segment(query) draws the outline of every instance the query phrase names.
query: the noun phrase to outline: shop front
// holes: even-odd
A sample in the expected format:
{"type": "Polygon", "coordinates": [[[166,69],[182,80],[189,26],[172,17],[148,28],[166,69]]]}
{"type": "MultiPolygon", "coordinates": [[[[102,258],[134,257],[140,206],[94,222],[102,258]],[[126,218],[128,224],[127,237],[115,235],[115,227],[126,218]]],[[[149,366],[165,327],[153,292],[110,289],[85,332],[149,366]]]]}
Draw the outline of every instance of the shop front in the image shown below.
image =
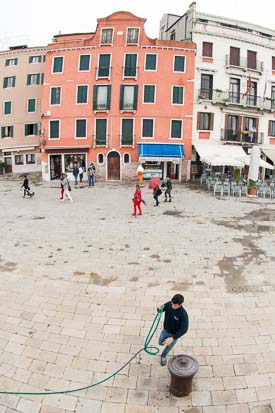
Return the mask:
{"type": "Polygon", "coordinates": [[[149,179],[155,175],[161,179],[165,179],[169,177],[176,180],[181,181],[181,173],[182,161],[184,158],[184,144],[178,144],[146,143],[139,143],[138,146],[139,163],[142,164],[144,171],[143,179],[149,179]]]}

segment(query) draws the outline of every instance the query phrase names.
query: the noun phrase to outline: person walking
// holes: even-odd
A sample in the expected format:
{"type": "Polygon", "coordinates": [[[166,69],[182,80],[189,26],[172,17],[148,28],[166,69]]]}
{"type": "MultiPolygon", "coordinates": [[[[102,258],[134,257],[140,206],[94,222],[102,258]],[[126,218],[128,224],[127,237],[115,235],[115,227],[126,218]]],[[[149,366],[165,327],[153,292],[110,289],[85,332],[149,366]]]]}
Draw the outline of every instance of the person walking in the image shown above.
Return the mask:
{"type": "Polygon", "coordinates": [[[65,174],[63,173],[61,173],[60,184],[61,189],[60,192],[60,200],[63,200],[64,198],[64,184],[65,174]]]}
{"type": "Polygon", "coordinates": [[[77,185],[77,181],[79,173],[79,169],[76,163],[73,168],[73,171],[72,171],[75,181],[75,185],[77,185]]]}
{"type": "Polygon", "coordinates": [[[165,196],[165,201],[163,202],[167,202],[167,198],[169,197],[169,202],[171,202],[171,196],[172,186],[172,182],[170,178],[171,177],[167,177],[166,183],[165,187],[166,185],[165,196]]]}
{"type": "Polygon", "coordinates": [[[63,174],[64,176],[63,182],[64,188],[64,195],[62,200],[63,202],[66,196],[68,198],[70,202],[73,202],[73,200],[70,194],[71,190],[71,188],[69,180],[67,176],[67,174],[63,174]]]}
{"type": "Polygon", "coordinates": [[[161,188],[160,190],[159,186],[156,186],[153,190],[153,198],[155,199],[156,203],[154,206],[156,207],[158,206],[160,202],[159,202],[158,198],[162,193],[161,188]]]}
{"type": "Polygon", "coordinates": [[[89,186],[94,186],[95,181],[95,177],[96,169],[93,163],[91,163],[88,169],[89,177],[89,186]]]}
{"type": "Polygon", "coordinates": [[[82,167],[83,166],[79,166],[79,175],[80,183],[82,183],[84,172],[84,171],[82,167]]]}
{"type": "Polygon", "coordinates": [[[132,200],[134,205],[134,212],[132,215],[136,217],[137,209],[137,207],[139,211],[139,215],[142,215],[141,202],[145,204],[146,206],[146,202],[143,200],[141,192],[141,189],[138,183],[136,186],[136,189],[132,200]]]}
{"type": "Polygon", "coordinates": [[[24,180],[21,186],[22,189],[24,186],[24,193],[23,198],[25,198],[26,194],[30,196],[32,196],[33,193],[30,192],[29,179],[28,181],[27,175],[24,175],[24,180]]]}
{"type": "Polygon", "coordinates": [[[188,330],[189,324],[189,320],[187,312],[182,305],[184,301],[184,298],[181,294],[177,294],[172,297],[171,301],[165,303],[162,310],[162,305],[158,307],[158,311],[163,311],[165,314],[163,328],[160,335],[159,340],[159,345],[165,346],[161,354],[161,366],[165,366],[167,364],[167,360],[166,356],[172,349],[175,345],[178,339],[185,334],[188,330]]]}

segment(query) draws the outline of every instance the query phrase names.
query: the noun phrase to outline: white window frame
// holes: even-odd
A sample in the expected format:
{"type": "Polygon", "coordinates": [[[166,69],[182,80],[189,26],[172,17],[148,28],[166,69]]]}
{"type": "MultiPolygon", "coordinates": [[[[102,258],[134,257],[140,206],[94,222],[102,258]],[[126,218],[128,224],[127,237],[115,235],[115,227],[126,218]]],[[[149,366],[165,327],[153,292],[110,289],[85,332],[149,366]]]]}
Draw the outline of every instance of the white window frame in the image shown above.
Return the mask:
{"type": "Polygon", "coordinates": [[[28,85],[26,86],[37,86],[41,84],[41,73],[29,73],[28,76],[30,76],[31,81],[33,76],[34,78],[35,76],[35,83],[31,83],[28,85]],[[39,83],[36,82],[38,75],[39,77],[39,83]]]}
{"type": "Polygon", "coordinates": [[[128,165],[131,164],[131,154],[128,152],[127,152],[123,154],[123,163],[124,165],[128,165]],[[129,157],[129,162],[127,162],[126,161],[126,164],[124,159],[125,155],[128,155],[129,157]]]}
{"type": "Polygon", "coordinates": [[[16,62],[16,58],[12,58],[8,59],[5,59],[9,61],[9,64],[6,66],[4,67],[12,67],[17,65],[16,62]]]}
{"type": "Polygon", "coordinates": [[[37,61],[33,61],[28,64],[37,64],[42,63],[43,57],[40,55],[35,55],[33,56],[29,56],[33,58],[37,58],[41,57],[41,62],[37,61]]]}
{"type": "Polygon", "coordinates": [[[3,102],[3,116],[11,116],[13,113],[13,102],[11,100],[7,100],[3,102]],[[10,114],[6,114],[4,113],[5,111],[5,103],[8,103],[6,102],[11,102],[11,112],[10,114]]]}
{"type": "MultiPolygon", "coordinates": [[[[97,91],[99,87],[107,87],[106,105],[107,108],[108,100],[108,96],[109,88],[110,84],[97,84],[93,86],[98,86],[97,91]]],[[[104,108],[100,108],[96,107],[98,108],[95,111],[94,109],[94,113],[99,112],[104,112],[109,113],[110,111],[110,109],[104,108]]],[[[99,101],[96,101],[96,106],[98,106],[98,102],[99,101]]],[[[98,92],[97,94],[97,99],[98,99],[98,92]]]]}
{"type": "Polygon", "coordinates": [[[80,140],[87,139],[88,122],[88,119],[83,117],[79,118],[76,118],[75,121],[75,128],[74,137],[76,140],[80,140]],[[76,136],[77,128],[77,121],[80,120],[85,120],[86,122],[86,136],[84,137],[78,137],[76,136]]]}
{"type": "Polygon", "coordinates": [[[109,124],[108,120],[110,120],[106,117],[99,117],[94,119],[94,138],[93,147],[108,147],[108,122],[109,124]],[[106,144],[104,145],[97,145],[96,142],[96,132],[97,120],[102,120],[102,119],[106,120],[106,144]]]}
{"type": "Polygon", "coordinates": [[[18,166],[19,165],[25,165],[25,164],[24,160],[25,162],[24,155],[22,154],[18,154],[18,153],[14,155],[14,165],[18,166]],[[21,163],[16,163],[16,157],[22,157],[22,161],[24,162],[21,163]]]}
{"type": "Polygon", "coordinates": [[[62,100],[62,86],[52,86],[50,87],[49,102],[49,106],[61,106],[62,100]],[[51,97],[52,89],[55,88],[60,88],[60,103],[58,104],[51,104],[51,97]]]}
{"type": "Polygon", "coordinates": [[[26,109],[27,113],[36,113],[37,111],[37,98],[35,97],[28,97],[27,100],[27,107],[26,109]],[[28,109],[28,104],[29,100],[30,100],[33,99],[35,100],[35,111],[33,112],[29,112],[28,109]]]}
{"type": "Polygon", "coordinates": [[[147,83],[143,85],[143,90],[142,103],[146,105],[149,104],[149,105],[156,104],[156,84],[149,84],[147,83]],[[145,91],[145,86],[154,86],[154,102],[146,102],[144,101],[145,91]]]}
{"type": "Polygon", "coordinates": [[[62,138],[60,138],[61,134],[60,131],[61,133],[61,123],[60,119],[50,119],[48,122],[48,140],[51,141],[58,141],[62,138]],[[58,132],[59,137],[57,138],[51,138],[50,135],[50,123],[55,121],[58,121],[59,123],[59,128],[58,132]]]}
{"type": "Polygon", "coordinates": [[[105,28],[101,28],[100,41],[100,46],[104,46],[106,45],[111,46],[113,45],[114,35],[114,28],[112,27],[103,27],[105,28]],[[112,39],[110,43],[102,43],[102,36],[103,30],[112,30],[112,39]]]}
{"type": "Polygon", "coordinates": [[[75,101],[76,105],[85,105],[89,104],[89,85],[87,84],[77,84],[76,87],[76,92],[75,101]],[[78,91],[78,87],[80,86],[87,86],[87,102],[85,103],[78,103],[77,101],[78,91]]]}
{"type": "Polygon", "coordinates": [[[177,54],[173,56],[173,73],[186,73],[186,56],[184,55],[179,55],[177,54]],[[184,70],[182,71],[176,71],[174,70],[175,62],[175,58],[177,57],[184,57],[184,70]]]}
{"type": "Polygon", "coordinates": [[[111,76],[112,66],[112,53],[99,53],[98,55],[97,62],[96,79],[96,80],[101,79],[106,79],[110,80],[111,76]],[[98,76],[99,68],[99,60],[101,55],[110,55],[110,61],[109,72],[109,76],[104,77],[100,76],[100,77],[98,76]]]}
{"type": "Polygon", "coordinates": [[[82,53],[79,55],[78,64],[78,72],[81,73],[83,72],[84,73],[90,72],[91,68],[91,65],[92,55],[88,53],[82,53]],[[89,63],[89,69],[85,70],[80,70],[80,66],[81,56],[90,56],[89,63]]]}
{"type": "Polygon", "coordinates": [[[59,56],[54,56],[52,60],[52,63],[51,74],[55,75],[62,74],[64,72],[65,62],[65,56],[63,55],[57,55],[59,56]],[[63,59],[62,72],[53,72],[54,65],[54,61],[56,58],[60,58],[61,56],[63,59]]]}
{"type": "Polygon", "coordinates": [[[155,118],[149,117],[143,117],[145,118],[141,118],[141,138],[147,140],[151,140],[155,138],[155,118]],[[145,120],[153,120],[153,136],[151,137],[146,137],[142,136],[143,134],[143,121],[145,120]]]}
{"type": "Polygon", "coordinates": [[[156,53],[145,53],[144,66],[144,71],[153,72],[157,72],[158,64],[158,54],[156,53]],[[146,63],[147,55],[156,55],[156,69],[146,69],[146,63]]]}
{"type": "Polygon", "coordinates": [[[171,120],[170,118],[170,134],[169,139],[175,141],[173,140],[178,141],[183,140],[183,119],[176,118],[172,118],[171,120]],[[172,137],[172,121],[181,121],[181,137],[179,138],[172,137]]]}
{"type": "Polygon", "coordinates": [[[126,79],[133,79],[137,80],[138,76],[138,65],[139,57],[139,53],[135,52],[137,53],[124,53],[124,61],[122,74],[122,78],[123,80],[126,79]],[[137,55],[136,66],[136,76],[125,76],[124,74],[126,59],[126,55],[130,55],[128,54],[135,54],[137,55]]]}
{"type": "Polygon", "coordinates": [[[134,46],[138,46],[140,41],[140,27],[133,26],[135,27],[129,26],[131,27],[127,27],[126,30],[125,42],[125,46],[129,46],[133,45],[134,46]],[[129,43],[127,42],[128,34],[128,30],[132,30],[130,29],[137,29],[138,31],[138,37],[137,42],[129,43]]]}
{"type": "Polygon", "coordinates": [[[185,102],[185,87],[181,85],[172,85],[171,88],[171,105],[178,106],[184,106],[185,102]],[[178,87],[183,88],[183,102],[181,103],[173,103],[173,89],[174,87],[178,87]]]}

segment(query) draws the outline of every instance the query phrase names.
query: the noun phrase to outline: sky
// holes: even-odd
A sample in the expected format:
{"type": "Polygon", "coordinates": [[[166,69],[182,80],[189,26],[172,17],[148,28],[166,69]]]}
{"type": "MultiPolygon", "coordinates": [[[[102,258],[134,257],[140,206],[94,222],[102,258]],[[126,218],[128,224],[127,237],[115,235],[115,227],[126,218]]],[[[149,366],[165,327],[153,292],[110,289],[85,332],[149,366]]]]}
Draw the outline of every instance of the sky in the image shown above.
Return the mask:
{"type": "MultiPolygon", "coordinates": [[[[7,0],[1,6],[0,50],[7,50],[10,46],[26,44],[30,46],[44,46],[52,42],[52,37],[60,32],[63,34],[70,33],[91,32],[95,31],[98,17],[105,17],[119,10],[129,11],[140,17],[146,18],[145,31],[149,37],[154,38],[158,36],[159,22],[164,13],[183,15],[187,10],[192,0],[96,0],[77,0],[73,2],[69,0],[7,0]]],[[[258,2],[259,8],[253,0],[196,0],[197,11],[227,17],[257,24],[275,30],[275,0],[262,0],[258,2]]]]}

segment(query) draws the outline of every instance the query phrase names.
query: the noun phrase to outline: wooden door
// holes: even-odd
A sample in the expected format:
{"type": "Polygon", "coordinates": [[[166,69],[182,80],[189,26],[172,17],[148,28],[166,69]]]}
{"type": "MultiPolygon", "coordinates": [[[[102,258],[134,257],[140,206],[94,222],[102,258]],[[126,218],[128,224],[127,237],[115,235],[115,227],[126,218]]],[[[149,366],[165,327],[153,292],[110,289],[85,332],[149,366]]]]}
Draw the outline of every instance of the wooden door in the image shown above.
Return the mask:
{"type": "Polygon", "coordinates": [[[6,174],[11,173],[12,173],[12,157],[5,157],[5,172],[6,174]]]}
{"type": "Polygon", "coordinates": [[[108,164],[107,162],[108,168],[108,180],[120,180],[120,156],[118,152],[113,151],[108,154],[108,164]]]}

